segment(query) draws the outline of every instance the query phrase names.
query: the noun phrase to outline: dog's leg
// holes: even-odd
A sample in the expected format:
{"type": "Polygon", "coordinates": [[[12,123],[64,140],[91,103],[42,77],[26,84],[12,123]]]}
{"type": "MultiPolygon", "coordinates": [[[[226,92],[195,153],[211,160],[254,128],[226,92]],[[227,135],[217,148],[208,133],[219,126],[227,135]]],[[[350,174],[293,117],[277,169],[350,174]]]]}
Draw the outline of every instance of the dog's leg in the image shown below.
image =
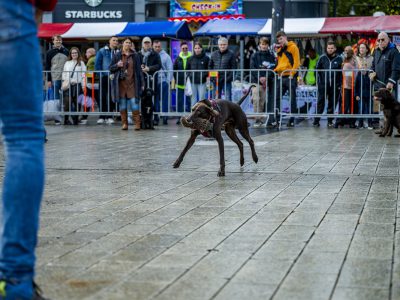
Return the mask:
{"type": "Polygon", "coordinates": [[[243,138],[247,140],[250,146],[252,154],[253,161],[256,163],[258,162],[258,157],[255,150],[254,142],[250,136],[249,132],[247,127],[243,127],[238,129],[243,138]]]}
{"type": "Polygon", "coordinates": [[[185,148],[184,148],[179,156],[173,165],[174,168],[179,168],[180,165],[183,160],[184,157],[187,152],[192,146],[194,144],[195,140],[199,134],[199,131],[195,130],[191,130],[191,135],[189,139],[186,144],[185,148]]]}
{"type": "Polygon", "coordinates": [[[389,127],[389,130],[387,136],[390,136],[391,137],[393,133],[393,127],[392,122],[389,127]]]}
{"type": "MultiPolygon", "coordinates": [[[[218,173],[218,177],[225,176],[225,168],[224,149],[224,143],[220,129],[219,127],[219,130],[215,130],[214,135],[214,136],[218,143],[219,148],[220,160],[220,169],[218,173]]],[[[214,124],[214,130],[216,126],[214,124]]]]}
{"type": "Polygon", "coordinates": [[[390,126],[390,123],[388,119],[386,117],[384,121],[384,126],[381,133],[380,133],[379,137],[384,137],[388,134],[390,126]]]}
{"type": "Polygon", "coordinates": [[[234,127],[231,125],[225,125],[225,130],[226,134],[230,137],[232,141],[236,143],[239,149],[240,153],[240,165],[243,166],[244,164],[243,145],[243,143],[241,142],[236,134],[234,127]]]}

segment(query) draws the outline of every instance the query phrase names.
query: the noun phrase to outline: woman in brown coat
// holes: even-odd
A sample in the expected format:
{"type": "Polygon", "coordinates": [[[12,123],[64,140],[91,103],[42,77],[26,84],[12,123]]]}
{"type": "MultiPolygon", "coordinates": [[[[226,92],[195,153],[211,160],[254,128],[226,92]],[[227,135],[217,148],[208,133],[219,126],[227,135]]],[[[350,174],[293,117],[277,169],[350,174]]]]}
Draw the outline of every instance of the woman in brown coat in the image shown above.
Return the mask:
{"type": "Polygon", "coordinates": [[[113,98],[119,105],[122,123],[122,130],[128,130],[128,125],[127,110],[130,106],[132,114],[135,125],[135,130],[140,130],[140,116],[139,109],[140,97],[144,87],[143,74],[141,68],[141,61],[139,56],[133,49],[133,41],[129,38],[124,38],[122,51],[114,56],[111,63],[110,70],[113,75],[112,84],[112,94],[113,98]]]}

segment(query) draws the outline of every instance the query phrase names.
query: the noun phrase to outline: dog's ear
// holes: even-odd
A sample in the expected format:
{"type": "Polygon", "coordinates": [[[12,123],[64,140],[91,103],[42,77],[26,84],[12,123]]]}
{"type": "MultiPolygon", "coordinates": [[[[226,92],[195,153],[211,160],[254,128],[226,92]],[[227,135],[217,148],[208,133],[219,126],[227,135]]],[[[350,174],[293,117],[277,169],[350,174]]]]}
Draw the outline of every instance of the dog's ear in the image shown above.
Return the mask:
{"type": "Polygon", "coordinates": [[[207,106],[206,107],[207,109],[212,116],[215,117],[219,116],[219,112],[211,107],[207,106]]]}
{"type": "Polygon", "coordinates": [[[204,100],[200,100],[199,103],[203,103],[209,107],[213,107],[212,106],[211,100],[210,102],[208,99],[202,99],[204,100]]]}

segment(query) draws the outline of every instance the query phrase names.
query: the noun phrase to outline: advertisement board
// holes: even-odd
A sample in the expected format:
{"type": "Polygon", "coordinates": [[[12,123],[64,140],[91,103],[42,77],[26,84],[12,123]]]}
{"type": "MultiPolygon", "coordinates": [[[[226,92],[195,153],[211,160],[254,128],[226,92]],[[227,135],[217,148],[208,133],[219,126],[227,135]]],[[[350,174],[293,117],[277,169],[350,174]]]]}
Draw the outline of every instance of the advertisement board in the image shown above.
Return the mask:
{"type": "Polygon", "coordinates": [[[242,14],[243,9],[242,4],[242,0],[218,0],[220,1],[212,0],[193,0],[189,1],[185,0],[171,0],[170,5],[170,17],[189,17],[210,16],[233,15],[242,14]]]}

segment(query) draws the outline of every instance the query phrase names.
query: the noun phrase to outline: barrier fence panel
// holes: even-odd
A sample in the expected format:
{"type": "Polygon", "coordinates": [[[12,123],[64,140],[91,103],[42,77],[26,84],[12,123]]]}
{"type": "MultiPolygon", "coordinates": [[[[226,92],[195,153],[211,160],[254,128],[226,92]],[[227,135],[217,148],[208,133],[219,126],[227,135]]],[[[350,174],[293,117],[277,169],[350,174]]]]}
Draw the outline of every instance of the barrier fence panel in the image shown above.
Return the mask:
{"type": "Polygon", "coordinates": [[[227,99],[237,103],[248,90],[252,84],[256,84],[251,93],[245,100],[241,106],[248,116],[253,117],[262,117],[266,118],[270,115],[275,114],[276,108],[275,98],[276,92],[276,74],[272,70],[262,69],[258,70],[252,69],[237,69],[233,70],[183,70],[167,71],[161,70],[154,73],[153,88],[155,92],[154,113],[163,116],[181,116],[187,114],[195,103],[204,99],[227,99]]]}
{"type": "MultiPolygon", "coordinates": [[[[376,119],[381,117],[379,104],[373,101],[373,95],[374,83],[369,80],[368,75],[370,71],[365,69],[343,70],[314,70],[316,81],[316,85],[306,85],[299,83],[297,74],[302,74],[305,70],[286,70],[278,76],[274,71],[267,69],[237,69],[233,70],[207,70],[157,71],[151,76],[147,76],[147,86],[154,90],[153,100],[154,114],[164,117],[173,116],[178,117],[187,114],[195,103],[203,99],[226,99],[237,103],[254,83],[250,94],[241,105],[247,116],[269,122],[282,121],[282,118],[328,118],[329,123],[336,119],[376,119]],[[290,76],[293,72],[297,72],[296,76],[290,76]]],[[[44,113],[47,118],[61,118],[61,116],[80,116],[96,115],[102,117],[110,117],[119,115],[118,105],[112,95],[116,93],[115,86],[119,79],[108,71],[91,71],[51,72],[53,80],[50,85],[48,81],[50,71],[43,71],[44,105],[44,113]]]]}
{"type": "Polygon", "coordinates": [[[316,86],[299,85],[297,74],[303,70],[286,70],[276,79],[279,81],[278,88],[277,106],[280,107],[280,120],[284,117],[299,117],[303,118],[308,117],[314,117],[318,122],[320,117],[327,117],[329,122],[333,122],[333,118],[339,119],[353,119],[352,123],[357,119],[361,120],[375,118],[379,118],[380,105],[373,102],[373,96],[374,82],[371,82],[368,75],[371,70],[363,69],[355,69],[351,70],[314,70],[316,79],[316,86]],[[296,75],[292,76],[294,71],[296,75]]]}

